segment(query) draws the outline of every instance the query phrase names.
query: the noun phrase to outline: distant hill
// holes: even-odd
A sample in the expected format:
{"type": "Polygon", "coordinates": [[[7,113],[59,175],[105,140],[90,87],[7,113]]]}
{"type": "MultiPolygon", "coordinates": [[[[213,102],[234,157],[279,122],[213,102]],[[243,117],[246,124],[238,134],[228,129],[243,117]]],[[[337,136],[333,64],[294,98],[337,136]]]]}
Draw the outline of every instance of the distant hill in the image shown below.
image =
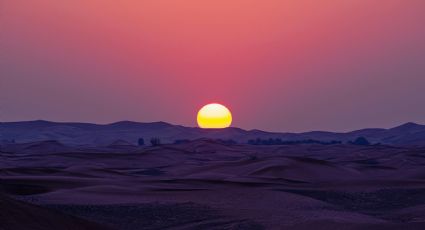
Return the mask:
{"type": "Polygon", "coordinates": [[[240,143],[245,143],[249,140],[259,138],[263,139],[278,138],[284,141],[312,140],[325,141],[342,141],[343,143],[354,140],[359,137],[365,137],[372,143],[377,143],[393,145],[418,145],[425,146],[425,125],[421,125],[413,123],[408,123],[389,129],[365,129],[344,133],[328,132],[318,131],[302,133],[287,133],[267,132],[259,130],[245,130],[238,128],[231,128],[211,130],[175,125],[163,122],[141,123],[128,121],[124,121],[103,125],[87,123],[75,123],[53,122],[39,120],[37,121],[9,122],[0,123],[0,144],[13,141],[20,143],[54,140],[67,145],[80,146],[107,146],[116,144],[118,141],[136,145],[139,138],[145,138],[145,143],[149,143],[150,138],[156,137],[160,138],[162,143],[171,143],[177,140],[192,140],[202,138],[221,139],[225,140],[232,139],[240,143]]]}

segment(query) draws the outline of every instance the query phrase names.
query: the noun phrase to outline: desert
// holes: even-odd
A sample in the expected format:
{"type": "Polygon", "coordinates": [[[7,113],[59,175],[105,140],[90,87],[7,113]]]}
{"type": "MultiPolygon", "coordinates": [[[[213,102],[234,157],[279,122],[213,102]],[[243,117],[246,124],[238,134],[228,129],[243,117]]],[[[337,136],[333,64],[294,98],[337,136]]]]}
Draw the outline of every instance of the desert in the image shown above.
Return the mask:
{"type": "MultiPolygon", "coordinates": [[[[166,143],[154,146],[148,144],[141,146],[124,141],[116,141],[105,147],[66,145],[54,140],[43,140],[27,143],[6,143],[1,145],[0,176],[0,191],[8,202],[15,202],[29,209],[41,209],[49,217],[59,221],[55,215],[78,220],[82,229],[96,229],[121,229],[125,230],[140,229],[290,229],[423,229],[425,225],[425,148],[418,145],[396,145],[380,144],[358,145],[352,143],[322,144],[307,144],[299,143],[272,145],[254,145],[243,143],[232,143],[204,137],[197,139],[175,143],[166,143]]],[[[2,218],[6,217],[13,208],[2,202],[2,218]]],[[[2,229],[20,229],[8,221],[1,224],[2,229]]],[[[25,229],[27,222],[21,222],[15,214],[6,219],[14,219],[25,229]]],[[[420,133],[422,126],[418,125],[413,128],[420,133]]],[[[164,134],[169,135],[170,126],[164,134]]],[[[38,229],[47,229],[40,225],[38,229]]]]}

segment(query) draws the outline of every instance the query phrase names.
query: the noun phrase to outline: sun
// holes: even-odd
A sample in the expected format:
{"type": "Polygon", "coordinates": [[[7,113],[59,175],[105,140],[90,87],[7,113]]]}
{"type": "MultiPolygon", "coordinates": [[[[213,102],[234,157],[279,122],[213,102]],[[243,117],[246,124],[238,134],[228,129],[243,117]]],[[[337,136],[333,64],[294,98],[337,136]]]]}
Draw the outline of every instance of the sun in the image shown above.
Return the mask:
{"type": "Polygon", "coordinates": [[[204,106],[200,109],[197,115],[197,120],[199,128],[212,129],[226,128],[230,126],[232,122],[232,116],[230,110],[224,106],[220,104],[215,103],[211,103],[204,106]]]}

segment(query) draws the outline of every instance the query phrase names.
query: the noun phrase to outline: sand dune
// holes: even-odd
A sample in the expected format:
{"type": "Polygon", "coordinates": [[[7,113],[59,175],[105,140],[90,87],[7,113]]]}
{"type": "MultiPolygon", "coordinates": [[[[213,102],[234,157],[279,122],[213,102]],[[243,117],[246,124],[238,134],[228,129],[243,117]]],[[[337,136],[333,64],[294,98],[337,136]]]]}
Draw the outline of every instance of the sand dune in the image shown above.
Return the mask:
{"type": "Polygon", "coordinates": [[[93,230],[110,229],[105,226],[89,222],[89,221],[80,219],[73,216],[63,214],[54,210],[39,207],[29,204],[14,200],[0,194],[0,228],[4,230],[25,230],[29,229],[36,230],[62,229],[71,230],[93,230]]]}
{"type": "Polygon", "coordinates": [[[405,147],[337,145],[328,146],[320,145],[264,146],[240,145],[228,145],[209,140],[198,140],[178,145],[165,145],[154,147],[134,148],[130,151],[110,147],[94,148],[71,147],[53,142],[38,144],[14,144],[2,149],[0,156],[0,191],[15,198],[60,211],[65,215],[69,214],[116,229],[313,229],[397,229],[404,225],[408,229],[423,229],[425,225],[424,207],[425,203],[425,152],[423,148],[405,147]],[[151,217],[152,211],[157,216],[151,217]]]}

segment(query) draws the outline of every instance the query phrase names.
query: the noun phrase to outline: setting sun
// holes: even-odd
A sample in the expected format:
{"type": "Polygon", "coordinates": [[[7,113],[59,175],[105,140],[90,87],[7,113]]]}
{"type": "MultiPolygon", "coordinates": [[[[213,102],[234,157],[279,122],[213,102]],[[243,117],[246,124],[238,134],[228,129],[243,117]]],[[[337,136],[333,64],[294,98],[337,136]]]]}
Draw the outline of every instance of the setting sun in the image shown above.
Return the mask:
{"type": "Polygon", "coordinates": [[[198,126],[201,128],[215,128],[213,129],[222,128],[226,128],[230,126],[232,122],[232,117],[231,113],[228,108],[220,104],[214,103],[203,106],[199,111],[197,117],[198,126]]]}

